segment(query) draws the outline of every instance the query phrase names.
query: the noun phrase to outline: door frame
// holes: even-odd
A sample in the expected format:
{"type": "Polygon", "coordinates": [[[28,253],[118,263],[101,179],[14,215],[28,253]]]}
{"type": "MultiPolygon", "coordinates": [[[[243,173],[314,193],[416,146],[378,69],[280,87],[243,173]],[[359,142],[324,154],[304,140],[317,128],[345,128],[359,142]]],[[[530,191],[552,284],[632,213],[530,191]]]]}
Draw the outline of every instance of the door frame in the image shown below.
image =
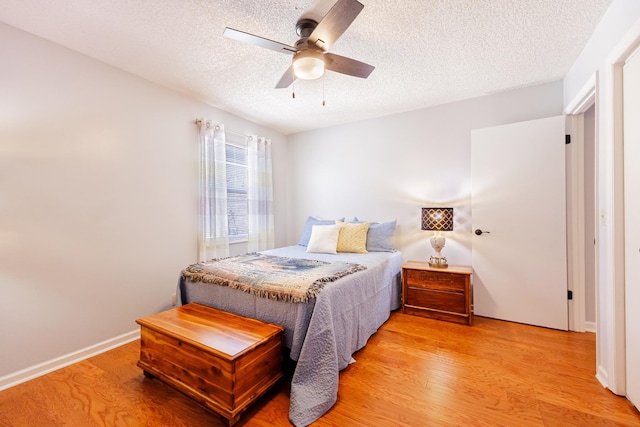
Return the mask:
{"type": "MultiPolygon", "coordinates": [[[[639,355],[640,351],[637,340],[640,335],[640,329],[636,329],[639,318],[634,309],[638,307],[637,300],[633,299],[638,296],[635,281],[639,272],[638,267],[634,264],[637,258],[637,241],[631,236],[637,237],[638,230],[634,220],[638,200],[632,185],[640,177],[630,171],[638,153],[637,149],[631,141],[636,141],[630,138],[636,136],[640,137],[640,127],[633,128],[632,124],[633,120],[624,120],[623,131],[624,154],[623,152],[624,176],[624,213],[623,217],[624,225],[624,273],[625,327],[625,394],[634,406],[640,407],[640,372],[633,363],[639,355]],[[631,390],[634,394],[632,401],[629,395],[631,390]],[[627,130],[632,132],[628,137],[627,130]],[[628,201],[625,196],[631,196],[628,201]]],[[[638,79],[640,68],[640,43],[636,49],[627,59],[622,69],[623,73],[623,108],[622,113],[625,118],[633,117],[633,113],[640,110],[640,79],[638,79]],[[627,72],[627,67],[636,67],[631,71],[627,72]],[[635,87],[635,91],[626,90],[630,87],[635,87]],[[635,61],[631,65],[630,61],[635,61]]]]}
{"type": "Polygon", "coordinates": [[[623,65],[640,46],[640,19],[627,32],[606,59],[604,69],[604,113],[602,119],[604,130],[602,137],[603,150],[598,161],[606,172],[598,184],[607,186],[609,195],[607,199],[598,201],[601,214],[601,226],[603,221],[602,215],[606,215],[604,221],[609,223],[609,227],[600,228],[601,235],[599,240],[603,246],[601,255],[606,265],[601,265],[602,271],[601,283],[610,284],[600,291],[606,296],[602,307],[597,307],[605,313],[597,325],[606,331],[607,348],[602,348],[602,355],[607,358],[606,369],[599,365],[597,375],[602,384],[616,394],[626,395],[625,305],[624,230],[624,188],[623,113],[623,88],[622,73],[623,65]]]}

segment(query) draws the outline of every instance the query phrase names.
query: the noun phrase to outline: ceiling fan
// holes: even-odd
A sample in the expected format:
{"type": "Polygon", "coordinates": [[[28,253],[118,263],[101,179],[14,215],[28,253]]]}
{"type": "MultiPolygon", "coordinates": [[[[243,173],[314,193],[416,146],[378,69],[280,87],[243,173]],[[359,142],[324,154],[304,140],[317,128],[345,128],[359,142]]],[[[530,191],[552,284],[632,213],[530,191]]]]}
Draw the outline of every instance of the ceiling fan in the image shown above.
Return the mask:
{"type": "Polygon", "coordinates": [[[365,6],[356,0],[339,0],[318,23],[314,19],[302,18],[296,24],[296,32],[300,39],[295,43],[295,47],[248,33],[227,27],[222,34],[226,37],[286,54],[293,55],[292,64],[285,72],[275,88],[287,88],[298,78],[308,80],[319,78],[324,74],[325,69],[352,76],[363,78],[367,78],[376,67],[350,58],[326,52],[347,29],[365,6]]]}

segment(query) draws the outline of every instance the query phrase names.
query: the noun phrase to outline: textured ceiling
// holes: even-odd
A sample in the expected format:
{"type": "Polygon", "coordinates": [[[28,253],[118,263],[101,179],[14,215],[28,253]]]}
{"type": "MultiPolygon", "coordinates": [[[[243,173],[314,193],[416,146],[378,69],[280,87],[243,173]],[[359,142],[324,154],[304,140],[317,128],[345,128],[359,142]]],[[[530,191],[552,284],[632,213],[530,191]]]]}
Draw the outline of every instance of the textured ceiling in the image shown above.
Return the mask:
{"type": "Polygon", "coordinates": [[[375,69],[367,80],[330,72],[319,80],[295,82],[295,100],[290,89],[273,89],[291,62],[291,56],[224,38],[222,34],[225,25],[290,45],[296,43],[295,23],[302,16],[320,20],[336,0],[45,0],[1,0],[0,21],[57,43],[222,109],[286,134],[387,115],[560,79],[567,73],[612,0],[371,0],[360,0],[365,8],[329,51],[374,65],[375,69]]]}

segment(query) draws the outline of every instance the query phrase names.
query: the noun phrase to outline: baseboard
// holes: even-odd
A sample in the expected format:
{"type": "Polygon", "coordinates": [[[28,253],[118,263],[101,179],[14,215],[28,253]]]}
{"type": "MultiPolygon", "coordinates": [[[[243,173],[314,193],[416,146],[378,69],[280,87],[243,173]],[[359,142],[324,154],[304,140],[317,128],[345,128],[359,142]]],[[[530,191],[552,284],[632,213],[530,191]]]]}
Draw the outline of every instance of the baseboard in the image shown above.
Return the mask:
{"type": "Polygon", "coordinates": [[[596,378],[604,388],[608,388],[608,375],[605,369],[601,366],[597,366],[596,373],[596,378]]]}
{"type": "Polygon", "coordinates": [[[591,332],[596,333],[596,323],[594,322],[585,321],[585,332],[591,332]]]}
{"type": "Polygon", "coordinates": [[[94,356],[125,344],[136,340],[140,338],[140,331],[138,329],[85,348],[68,354],[4,376],[0,378],[0,391],[4,390],[19,384],[46,374],[94,356]]]}

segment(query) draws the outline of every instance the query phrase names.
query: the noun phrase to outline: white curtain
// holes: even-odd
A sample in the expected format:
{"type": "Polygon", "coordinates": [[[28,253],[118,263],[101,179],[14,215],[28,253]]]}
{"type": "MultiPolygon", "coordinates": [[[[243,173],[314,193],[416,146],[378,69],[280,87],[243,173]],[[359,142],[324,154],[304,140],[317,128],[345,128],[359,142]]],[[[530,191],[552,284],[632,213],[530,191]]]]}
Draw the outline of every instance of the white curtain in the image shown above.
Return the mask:
{"type": "Polygon", "coordinates": [[[271,140],[264,138],[258,138],[254,135],[250,135],[247,142],[248,186],[248,251],[252,252],[274,248],[274,243],[273,186],[272,179],[271,140]]]}
{"type": "Polygon", "coordinates": [[[229,256],[229,242],[227,204],[226,159],[225,148],[225,134],[223,125],[212,126],[210,122],[201,119],[197,121],[199,125],[200,174],[199,199],[198,261],[202,261],[229,256]]]}

